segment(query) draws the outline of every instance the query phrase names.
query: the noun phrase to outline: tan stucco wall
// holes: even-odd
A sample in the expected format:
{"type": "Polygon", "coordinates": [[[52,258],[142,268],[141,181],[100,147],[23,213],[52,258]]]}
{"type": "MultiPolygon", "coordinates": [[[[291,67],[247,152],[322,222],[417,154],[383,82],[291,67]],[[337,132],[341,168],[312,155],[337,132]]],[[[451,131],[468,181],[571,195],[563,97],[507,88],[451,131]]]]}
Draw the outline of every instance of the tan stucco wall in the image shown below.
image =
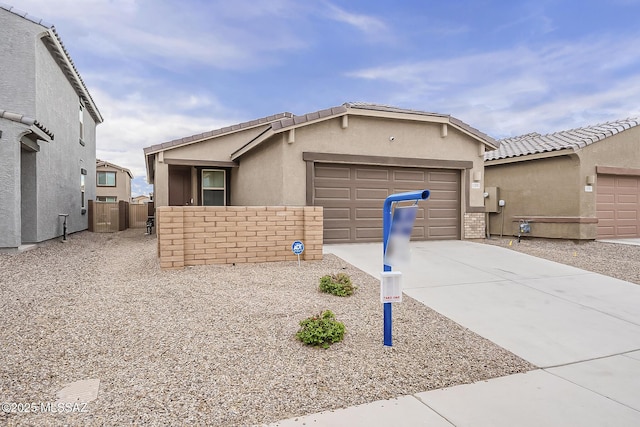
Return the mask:
{"type": "MultiPolygon", "coordinates": [[[[499,199],[505,200],[506,204],[502,209],[502,213],[489,213],[489,230],[492,235],[517,235],[518,222],[512,217],[537,217],[541,216],[554,217],[580,217],[580,194],[577,190],[581,182],[579,159],[576,154],[569,156],[563,156],[498,165],[486,165],[486,187],[499,187],[499,199]],[[504,214],[504,230],[502,227],[504,214]]],[[[550,237],[579,238],[580,228],[584,228],[586,224],[552,224],[536,222],[531,224],[532,235],[538,237],[550,237]]]]}
{"type": "MultiPolygon", "coordinates": [[[[278,136],[271,141],[266,141],[252,151],[250,155],[245,156],[241,159],[239,168],[234,168],[231,172],[231,181],[230,185],[231,197],[231,205],[238,206],[249,206],[272,205],[276,206],[287,205],[283,192],[283,182],[289,179],[289,172],[291,168],[296,166],[283,164],[282,145],[277,141],[282,138],[278,136]]],[[[304,200],[296,204],[300,206],[306,205],[304,200]]],[[[300,163],[304,163],[300,157],[300,163]]]]}
{"type": "Polygon", "coordinates": [[[269,204],[302,205],[306,204],[306,164],[303,160],[303,152],[314,152],[355,155],[465,161],[472,161],[475,167],[466,174],[463,170],[461,191],[464,206],[465,200],[464,193],[470,185],[474,170],[481,173],[480,189],[470,190],[470,206],[483,206],[484,163],[479,142],[449,126],[447,137],[440,137],[441,124],[356,116],[349,116],[347,129],[343,129],[341,116],[295,129],[294,142],[288,144],[289,136],[288,131],[274,136],[268,141],[240,158],[240,177],[232,191],[236,198],[232,203],[247,204],[268,204],[263,200],[253,203],[246,191],[255,192],[255,188],[269,188],[268,192],[260,196],[270,200],[269,204]],[[280,152],[282,161],[276,161],[280,152]]]}
{"type": "Polygon", "coordinates": [[[164,151],[164,158],[170,160],[207,160],[230,161],[231,154],[256,137],[266,129],[267,125],[249,129],[228,135],[217,137],[191,144],[169,149],[164,151]]]}
{"type": "MultiPolygon", "coordinates": [[[[588,146],[580,151],[581,164],[580,177],[580,188],[583,189],[586,184],[587,176],[596,176],[596,166],[602,166],[622,168],[640,169],[640,127],[633,128],[588,146]]],[[[593,192],[580,191],[581,197],[581,209],[584,216],[596,217],[596,198],[598,189],[597,176],[596,181],[593,187],[593,192]]]]}
{"type": "Polygon", "coordinates": [[[154,168],[155,172],[154,179],[154,201],[156,207],[164,206],[168,206],[169,202],[168,179],[169,179],[168,166],[163,160],[162,155],[155,155],[154,168]]]}
{"type": "MultiPolygon", "coordinates": [[[[116,172],[116,187],[110,187],[96,186],[96,196],[113,196],[117,197],[117,201],[122,201],[131,202],[131,179],[127,172],[125,172],[120,169],[106,165],[104,166],[96,166],[96,174],[99,172],[116,172]]],[[[96,184],[97,182],[97,176],[96,178],[96,184]]]]}

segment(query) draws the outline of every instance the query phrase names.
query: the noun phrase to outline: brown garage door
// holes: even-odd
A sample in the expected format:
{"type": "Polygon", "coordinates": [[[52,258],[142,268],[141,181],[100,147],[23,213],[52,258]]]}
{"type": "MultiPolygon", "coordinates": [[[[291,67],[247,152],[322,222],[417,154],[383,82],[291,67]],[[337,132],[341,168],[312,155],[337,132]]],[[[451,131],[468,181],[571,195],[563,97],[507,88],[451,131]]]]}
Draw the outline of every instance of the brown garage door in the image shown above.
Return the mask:
{"type": "Polygon", "coordinates": [[[428,189],[432,192],[429,200],[420,203],[412,238],[416,240],[447,239],[460,239],[460,172],[456,170],[447,170],[349,165],[315,163],[314,171],[314,205],[324,207],[324,243],[333,243],[382,241],[382,208],[384,200],[388,195],[399,192],[424,189],[428,189]]]}
{"type": "Polygon", "coordinates": [[[597,179],[597,187],[596,208],[598,220],[598,238],[627,238],[640,237],[640,177],[632,176],[599,175],[597,179]]]}

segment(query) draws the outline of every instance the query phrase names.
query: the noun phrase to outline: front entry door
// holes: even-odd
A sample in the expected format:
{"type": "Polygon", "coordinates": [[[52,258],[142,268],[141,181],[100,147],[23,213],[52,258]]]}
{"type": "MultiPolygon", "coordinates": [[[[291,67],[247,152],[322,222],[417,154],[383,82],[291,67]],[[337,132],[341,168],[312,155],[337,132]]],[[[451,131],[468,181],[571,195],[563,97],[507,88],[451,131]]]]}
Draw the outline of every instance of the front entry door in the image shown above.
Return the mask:
{"type": "Polygon", "coordinates": [[[169,206],[181,206],[192,205],[193,203],[191,188],[191,168],[187,166],[169,166],[169,206]]]}

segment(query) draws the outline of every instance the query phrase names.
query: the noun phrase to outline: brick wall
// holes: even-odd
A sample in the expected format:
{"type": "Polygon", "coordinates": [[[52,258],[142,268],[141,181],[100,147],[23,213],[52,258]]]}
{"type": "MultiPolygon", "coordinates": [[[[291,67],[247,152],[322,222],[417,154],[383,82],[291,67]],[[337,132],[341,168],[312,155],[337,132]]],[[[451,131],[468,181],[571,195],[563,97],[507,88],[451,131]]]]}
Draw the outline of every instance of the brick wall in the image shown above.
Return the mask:
{"type": "Polygon", "coordinates": [[[297,256],[292,253],[291,244],[296,240],[302,240],[305,246],[301,259],[306,260],[322,260],[323,222],[323,214],[322,207],[241,206],[215,207],[179,206],[181,207],[158,207],[156,214],[156,222],[158,238],[158,253],[161,269],[180,269],[188,265],[244,263],[297,260],[297,256]]]}
{"type": "Polygon", "coordinates": [[[485,213],[464,213],[464,239],[474,239],[485,238],[485,213]]]}

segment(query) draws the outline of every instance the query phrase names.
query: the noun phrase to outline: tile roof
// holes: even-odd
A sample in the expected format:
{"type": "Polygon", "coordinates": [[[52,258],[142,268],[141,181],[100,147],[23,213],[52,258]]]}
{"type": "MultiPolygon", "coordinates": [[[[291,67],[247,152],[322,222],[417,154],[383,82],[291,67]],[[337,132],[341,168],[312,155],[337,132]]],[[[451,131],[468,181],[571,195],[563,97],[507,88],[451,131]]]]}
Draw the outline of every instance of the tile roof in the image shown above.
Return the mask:
{"type": "Polygon", "coordinates": [[[0,2],[0,8],[30,21],[47,29],[48,35],[42,39],[52,51],[53,55],[80,98],[84,99],[86,107],[98,123],[103,122],[103,119],[75,65],[54,26],[47,22],[7,4],[0,2]]]}
{"type": "Polygon", "coordinates": [[[55,135],[43,125],[35,119],[21,114],[15,113],[0,109],[0,118],[11,120],[16,122],[31,126],[34,126],[39,129],[43,132],[53,140],[55,135]]]}
{"type": "Polygon", "coordinates": [[[456,118],[449,115],[402,108],[388,105],[362,102],[348,102],[340,106],[322,110],[300,116],[295,116],[272,123],[272,130],[277,131],[287,127],[299,125],[307,122],[347,113],[349,109],[354,109],[376,111],[391,113],[411,114],[422,116],[444,118],[448,119],[451,124],[460,128],[482,140],[491,146],[497,147],[499,143],[491,137],[475,128],[456,118]]]}
{"type": "Polygon", "coordinates": [[[96,168],[104,166],[109,167],[110,167],[121,170],[121,171],[127,173],[133,180],[133,175],[131,171],[128,169],[110,162],[99,159],[96,159],[96,168]]]}
{"type": "Polygon", "coordinates": [[[501,146],[496,150],[485,153],[485,161],[517,157],[540,153],[556,151],[566,149],[572,149],[576,151],[594,143],[624,131],[640,124],[640,117],[636,117],[616,121],[608,122],[591,126],[563,131],[545,135],[537,133],[531,133],[515,137],[506,138],[499,141],[501,146]]]}
{"type": "Polygon", "coordinates": [[[144,148],[145,155],[155,152],[187,144],[204,139],[222,135],[257,126],[263,124],[268,124],[280,119],[293,117],[293,114],[288,112],[281,113],[237,124],[182,138],[173,140],[159,144],[154,145],[144,148]]]}

